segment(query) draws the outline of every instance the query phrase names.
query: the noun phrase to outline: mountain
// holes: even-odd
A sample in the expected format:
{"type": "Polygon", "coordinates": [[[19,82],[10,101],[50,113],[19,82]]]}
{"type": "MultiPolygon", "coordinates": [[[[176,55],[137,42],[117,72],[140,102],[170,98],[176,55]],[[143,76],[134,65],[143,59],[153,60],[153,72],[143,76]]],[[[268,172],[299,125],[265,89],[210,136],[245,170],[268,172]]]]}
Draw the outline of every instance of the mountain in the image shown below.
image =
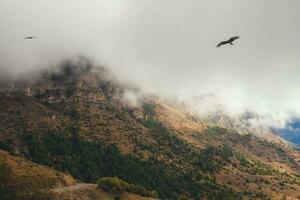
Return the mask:
{"type": "MultiPolygon", "coordinates": [[[[59,173],[69,174],[78,181],[87,183],[80,186],[52,186],[53,191],[74,191],[88,195],[90,191],[101,190],[95,183],[103,177],[116,177],[131,184],[125,188],[141,195],[157,195],[161,199],[275,199],[286,198],[295,199],[299,198],[300,184],[300,153],[281,140],[273,139],[277,137],[269,131],[266,138],[259,130],[247,128],[242,124],[242,120],[234,120],[222,114],[212,118],[201,118],[190,113],[180,106],[158,97],[146,96],[141,99],[138,106],[131,106],[127,104],[124,96],[125,91],[130,89],[119,84],[105,69],[95,67],[87,60],[76,61],[65,61],[59,68],[42,72],[32,80],[24,80],[17,82],[2,82],[0,88],[0,148],[18,157],[26,162],[30,162],[49,167],[59,173]],[[71,188],[59,189],[65,187],[71,188]]],[[[119,188],[120,184],[112,181],[108,184],[114,188],[119,188]]],[[[121,198],[125,198],[126,192],[121,192],[121,198]]]]}

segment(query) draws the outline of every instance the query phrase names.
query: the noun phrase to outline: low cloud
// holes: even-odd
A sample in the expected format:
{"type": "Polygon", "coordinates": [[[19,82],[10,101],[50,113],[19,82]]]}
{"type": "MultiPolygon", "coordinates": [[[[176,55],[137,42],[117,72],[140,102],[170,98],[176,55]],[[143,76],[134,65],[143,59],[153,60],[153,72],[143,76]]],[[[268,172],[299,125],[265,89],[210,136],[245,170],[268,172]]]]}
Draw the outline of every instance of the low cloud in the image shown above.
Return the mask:
{"type": "MultiPolygon", "coordinates": [[[[222,1],[212,0],[190,0],[186,1],[174,0],[159,1],[121,0],[112,1],[100,0],[63,0],[59,1],[47,0],[1,0],[0,5],[0,63],[1,77],[18,78],[52,66],[66,58],[80,55],[90,57],[95,63],[108,67],[121,82],[139,87],[145,94],[153,94],[168,98],[172,97],[184,102],[202,115],[215,111],[222,110],[232,115],[238,115],[252,109],[268,123],[279,125],[292,118],[300,116],[300,96],[299,89],[300,59],[299,55],[300,45],[299,37],[300,33],[300,2],[296,0],[283,1],[279,0],[226,0],[222,1]],[[240,35],[234,46],[215,47],[218,42],[234,35],[240,35]],[[38,40],[22,40],[26,36],[39,36],[38,40]]],[[[132,93],[128,93],[126,98],[137,103],[136,98],[132,93]]]]}

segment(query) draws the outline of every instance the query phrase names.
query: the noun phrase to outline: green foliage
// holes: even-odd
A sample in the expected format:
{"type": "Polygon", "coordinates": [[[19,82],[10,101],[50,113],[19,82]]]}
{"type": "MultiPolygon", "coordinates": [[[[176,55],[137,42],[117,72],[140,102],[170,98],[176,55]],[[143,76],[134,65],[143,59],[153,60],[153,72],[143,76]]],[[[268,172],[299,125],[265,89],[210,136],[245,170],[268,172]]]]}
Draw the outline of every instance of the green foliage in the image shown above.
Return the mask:
{"type": "Polygon", "coordinates": [[[212,135],[220,135],[225,133],[228,131],[226,129],[216,126],[212,126],[214,127],[209,127],[207,130],[208,133],[212,135]]]}
{"type": "Polygon", "coordinates": [[[76,178],[86,182],[94,182],[101,177],[110,177],[117,176],[129,182],[145,186],[146,187],[157,191],[161,197],[169,197],[173,195],[174,190],[179,192],[190,187],[190,183],[182,177],[176,177],[169,175],[165,170],[163,165],[152,160],[148,161],[143,161],[133,157],[120,154],[115,146],[111,145],[104,145],[98,142],[92,142],[84,141],[78,138],[78,135],[74,134],[70,137],[66,138],[58,134],[50,133],[40,140],[32,135],[27,135],[24,141],[26,142],[29,149],[29,158],[38,163],[49,165],[61,171],[67,171],[76,178]]]}
{"type": "Polygon", "coordinates": [[[130,185],[126,182],[122,180],[117,177],[103,177],[97,181],[98,186],[105,191],[115,193],[121,193],[128,190],[129,186],[127,185],[130,185]]]}
{"type": "Polygon", "coordinates": [[[8,140],[4,141],[0,141],[0,149],[4,149],[3,150],[12,152],[13,150],[13,148],[8,140]]]}
{"type": "Polygon", "coordinates": [[[244,155],[240,154],[237,154],[236,158],[237,158],[241,165],[246,167],[250,164],[249,163],[244,155]]]}
{"type": "Polygon", "coordinates": [[[196,157],[195,150],[193,149],[189,146],[182,140],[178,139],[175,135],[171,133],[158,121],[150,117],[147,121],[140,119],[139,120],[141,123],[151,130],[151,132],[156,139],[157,145],[153,146],[146,145],[141,147],[155,154],[157,153],[162,154],[164,154],[174,159],[178,158],[182,158],[186,159],[184,161],[190,162],[194,160],[195,160],[196,157]]]}
{"type": "MultiPolygon", "coordinates": [[[[232,190],[218,185],[213,177],[209,176],[200,178],[197,174],[199,170],[203,172],[212,174],[221,168],[221,166],[226,165],[230,160],[233,154],[232,149],[227,145],[219,147],[210,147],[201,151],[188,144],[182,140],[179,139],[167,129],[158,121],[153,118],[155,117],[151,117],[147,120],[139,119],[140,122],[148,128],[152,130],[152,134],[156,139],[158,145],[154,147],[152,146],[144,146],[145,149],[151,152],[155,155],[163,154],[170,157],[174,162],[183,163],[187,166],[192,167],[193,171],[187,171],[183,172],[183,177],[177,180],[178,185],[181,185],[181,190],[188,191],[194,199],[200,199],[206,197],[210,199],[237,199],[241,198],[232,190]],[[194,178],[198,176],[198,179],[194,178]],[[179,180],[183,180],[180,183],[179,180]]],[[[178,169],[169,169],[174,170],[178,173],[178,169]]],[[[223,129],[219,130],[223,132],[223,129]]]]}
{"type": "MultiPolygon", "coordinates": [[[[60,171],[67,171],[76,178],[86,182],[95,182],[102,177],[119,177],[123,180],[143,187],[134,187],[135,192],[143,194],[144,188],[157,191],[160,198],[168,198],[175,199],[181,194],[186,193],[195,199],[206,196],[212,199],[223,199],[227,196],[236,196],[234,192],[222,187],[215,183],[215,179],[211,179],[211,185],[205,185],[202,181],[195,182],[194,177],[197,171],[187,172],[181,172],[171,168],[160,162],[153,159],[145,161],[126,155],[120,154],[116,147],[112,145],[104,145],[99,142],[91,142],[80,139],[76,130],[68,137],[65,137],[60,134],[48,133],[42,138],[38,138],[34,135],[28,134],[24,137],[24,141],[27,145],[29,152],[27,156],[37,163],[45,164],[51,166],[60,171]]],[[[176,143],[177,140],[169,139],[177,144],[177,148],[182,143],[176,143]]]]}
{"type": "Polygon", "coordinates": [[[122,180],[117,177],[103,177],[97,181],[98,186],[102,189],[108,192],[117,193],[121,193],[126,191],[132,193],[140,195],[146,197],[151,197],[158,198],[158,196],[156,192],[154,191],[149,191],[147,190],[143,187],[139,185],[131,184],[128,183],[122,180]]]}
{"type": "Polygon", "coordinates": [[[196,164],[201,170],[206,172],[213,173],[218,170],[223,166],[227,164],[227,162],[229,162],[231,157],[233,154],[231,148],[227,145],[223,145],[225,146],[217,147],[212,147],[214,146],[209,147],[206,149],[202,150],[200,154],[196,163],[196,164]]]}
{"type": "Polygon", "coordinates": [[[122,199],[118,196],[114,197],[114,200],[120,200],[122,199]]]}
{"type": "Polygon", "coordinates": [[[251,160],[247,159],[244,155],[240,154],[236,154],[236,157],[245,171],[253,175],[268,175],[278,177],[282,179],[286,179],[288,180],[290,178],[288,174],[283,173],[268,166],[260,162],[255,160],[251,160]]]}
{"type": "MultiPolygon", "coordinates": [[[[152,130],[152,133],[155,137],[158,144],[156,147],[146,146],[144,148],[154,153],[164,154],[168,156],[173,160],[175,160],[179,158],[184,159],[178,162],[184,162],[192,165],[198,169],[206,172],[213,173],[218,170],[229,161],[233,154],[232,150],[230,146],[225,144],[225,145],[218,147],[214,147],[212,146],[200,151],[183,141],[179,139],[166,128],[158,121],[153,118],[151,118],[146,121],[142,119],[138,120],[145,126],[152,130]]],[[[212,127],[208,130],[214,134],[222,134],[225,130],[221,128],[217,127],[212,127]]],[[[152,108],[150,104],[148,110],[152,108]]]]}
{"type": "Polygon", "coordinates": [[[220,165],[215,158],[215,155],[217,152],[216,148],[212,147],[210,147],[208,148],[203,150],[200,155],[196,164],[201,170],[207,172],[212,173],[216,171],[220,166],[220,165]]]}
{"type": "Polygon", "coordinates": [[[148,103],[144,103],[142,107],[144,111],[146,114],[151,116],[155,115],[155,105],[153,104],[148,103]]]}
{"type": "Polygon", "coordinates": [[[265,146],[273,148],[278,156],[285,162],[295,165],[297,165],[297,162],[293,159],[295,158],[293,158],[287,154],[286,153],[283,149],[283,148],[279,146],[280,145],[274,143],[261,140],[257,142],[261,143],[260,144],[265,146]]]}

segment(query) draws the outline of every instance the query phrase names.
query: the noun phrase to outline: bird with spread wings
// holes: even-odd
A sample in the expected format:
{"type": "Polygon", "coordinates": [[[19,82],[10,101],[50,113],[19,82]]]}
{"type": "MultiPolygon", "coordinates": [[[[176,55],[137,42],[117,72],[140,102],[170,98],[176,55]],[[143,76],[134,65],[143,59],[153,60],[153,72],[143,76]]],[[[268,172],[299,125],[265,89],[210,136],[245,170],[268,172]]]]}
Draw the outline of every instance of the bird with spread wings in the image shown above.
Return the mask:
{"type": "Polygon", "coordinates": [[[228,44],[233,45],[233,42],[241,37],[237,36],[233,36],[235,37],[232,37],[229,39],[225,41],[220,42],[217,46],[217,47],[221,47],[220,46],[228,44]]]}
{"type": "Polygon", "coordinates": [[[38,39],[38,37],[32,36],[28,36],[23,39],[38,39]]]}

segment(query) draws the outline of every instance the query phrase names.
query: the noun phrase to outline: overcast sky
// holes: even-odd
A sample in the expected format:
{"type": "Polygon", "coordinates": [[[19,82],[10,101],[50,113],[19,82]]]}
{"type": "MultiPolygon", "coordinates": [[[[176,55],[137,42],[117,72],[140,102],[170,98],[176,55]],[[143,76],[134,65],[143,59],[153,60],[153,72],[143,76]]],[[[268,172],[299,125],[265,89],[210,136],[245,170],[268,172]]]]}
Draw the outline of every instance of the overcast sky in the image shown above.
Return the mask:
{"type": "Polygon", "coordinates": [[[172,96],[191,104],[197,112],[206,112],[220,106],[225,110],[233,114],[239,113],[248,109],[255,110],[261,115],[274,120],[281,120],[300,116],[300,11],[300,0],[149,0],[13,0],[0,0],[0,64],[1,74],[9,74],[15,76],[44,68],[62,59],[78,55],[83,55],[93,59],[96,63],[104,65],[111,69],[120,80],[130,82],[137,85],[144,91],[166,96],[172,96]],[[216,43],[238,34],[241,39],[236,41],[234,46],[224,46],[216,49],[216,43]],[[39,40],[22,40],[26,36],[38,36],[39,40]]]}

